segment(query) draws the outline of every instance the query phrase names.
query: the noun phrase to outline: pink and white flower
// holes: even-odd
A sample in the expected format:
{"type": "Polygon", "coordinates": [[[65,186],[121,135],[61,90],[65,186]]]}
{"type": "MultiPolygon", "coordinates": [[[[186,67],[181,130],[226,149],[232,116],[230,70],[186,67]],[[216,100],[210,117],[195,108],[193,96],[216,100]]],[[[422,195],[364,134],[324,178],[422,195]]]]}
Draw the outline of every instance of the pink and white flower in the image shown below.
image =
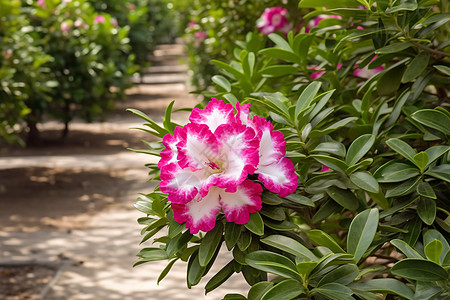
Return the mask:
{"type": "Polygon", "coordinates": [[[45,9],[46,7],[46,5],[45,0],[37,0],[36,4],[45,9]]]}
{"type": "Polygon", "coordinates": [[[320,22],[321,21],[327,19],[337,19],[341,20],[342,18],[342,17],[338,15],[333,15],[321,14],[314,18],[313,20],[309,21],[307,27],[306,25],[305,32],[308,33],[309,33],[311,29],[318,26],[320,22]]]}
{"type": "Polygon", "coordinates": [[[65,21],[63,21],[60,25],[61,32],[62,31],[67,33],[70,32],[71,26],[69,22],[65,21]]]}
{"type": "Polygon", "coordinates": [[[353,71],[353,74],[354,76],[366,79],[370,78],[376,74],[384,70],[384,67],[381,65],[375,68],[371,69],[369,69],[369,64],[373,62],[377,57],[377,55],[375,55],[374,58],[372,58],[368,65],[367,65],[363,68],[358,68],[358,64],[354,65],[357,69],[353,71]]]}
{"type": "Polygon", "coordinates": [[[189,118],[190,122],[183,127],[177,127],[172,135],[165,135],[162,142],[166,148],[161,152],[161,158],[158,165],[161,170],[160,190],[167,194],[173,208],[175,221],[185,223],[192,233],[211,230],[214,226],[217,213],[223,212],[227,221],[242,224],[248,223],[250,214],[259,211],[262,206],[261,198],[262,188],[260,184],[249,179],[247,175],[258,174],[258,178],[267,189],[284,197],[294,192],[297,187],[297,176],[292,162],[284,156],[286,152],[286,143],[282,133],[273,129],[272,123],[263,118],[257,117],[249,118],[249,104],[241,105],[237,103],[235,111],[233,106],[213,98],[204,109],[194,108],[189,118]]]}
{"type": "Polygon", "coordinates": [[[95,17],[94,20],[94,24],[105,23],[106,20],[104,16],[100,15],[99,15],[95,17]]]}
{"type": "Polygon", "coordinates": [[[264,12],[258,20],[256,25],[262,34],[267,35],[276,31],[280,31],[284,33],[288,33],[292,27],[288,20],[287,15],[287,10],[280,7],[274,7],[270,8],[266,8],[264,12]]]}

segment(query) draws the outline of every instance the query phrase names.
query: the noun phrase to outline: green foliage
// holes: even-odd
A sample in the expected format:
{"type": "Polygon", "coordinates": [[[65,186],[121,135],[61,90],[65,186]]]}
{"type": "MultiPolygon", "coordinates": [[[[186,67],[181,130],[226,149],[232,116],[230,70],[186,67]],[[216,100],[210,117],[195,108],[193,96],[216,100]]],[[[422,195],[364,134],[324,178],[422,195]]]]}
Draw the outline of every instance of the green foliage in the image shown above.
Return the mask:
{"type": "MultiPolygon", "coordinates": [[[[450,295],[449,283],[450,253],[449,241],[450,231],[450,161],[448,96],[450,79],[449,72],[448,16],[446,2],[436,1],[399,1],[301,0],[299,6],[312,9],[304,18],[306,23],[320,14],[338,15],[342,18],[324,19],[306,32],[305,27],[284,37],[275,33],[265,37],[250,30],[243,40],[237,42],[232,56],[211,62],[221,71],[211,79],[215,92],[208,91],[203,93],[233,103],[251,103],[251,113],[270,119],[275,129],[283,133],[287,142],[287,156],[293,161],[300,179],[296,193],[283,198],[267,191],[262,194],[263,209],[244,225],[227,223],[223,215],[219,214],[214,236],[199,234],[173,249],[171,243],[184,229],[170,220],[171,213],[166,196],[157,189],[144,200],[148,218],[167,220],[169,236],[157,239],[159,250],[138,263],[159,259],[164,251],[170,259],[188,261],[188,287],[197,284],[208,272],[222,244],[233,254],[233,260],[211,279],[207,286],[208,292],[219,286],[234,272],[241,273],[251,288],[246,296],[230,294],[223,299],[379,299],[379,293],[389,299],[447,299],[450,295]],[[164,207],[164,216],[156,216],[156,207],[164,207]]],[[[174,124],[169,121],[161,128],[149,126],[161,137],[163,129],[172,133],[174,124]]],[[[156,180],[159,175],[157,165],[149,165],[156,180]]],[[[152,151],[161,151],[163,146],[151,145],[152,151]]],[[[152,233],[153,228],[143,229],[143,234],[152,233]]]]}

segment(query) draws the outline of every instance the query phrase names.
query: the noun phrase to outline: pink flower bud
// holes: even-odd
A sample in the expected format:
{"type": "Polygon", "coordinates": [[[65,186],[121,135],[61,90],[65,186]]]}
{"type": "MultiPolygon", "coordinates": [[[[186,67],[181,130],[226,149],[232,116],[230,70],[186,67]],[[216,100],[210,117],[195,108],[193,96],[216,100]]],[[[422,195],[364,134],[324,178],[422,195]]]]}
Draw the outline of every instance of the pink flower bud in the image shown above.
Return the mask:
{"type": "Polygon", "coordinates": [[[46,7],[46,5],[45,0],[37,0],[37,5],[38,5],[45,9],[46,7]]]}
{"type": "Polygon", "coordinates": [[[70,32],[70,24],[66,21],[65,21],[61,23],[60,26],[61,31],[66,32],[70,32]]]}
{"type": "Polygon", "coordinates": [[[105,17],[101,15],[99,15],[95,17],[94,20],[94,24],[103,23],[105,23],[105,17]]]}

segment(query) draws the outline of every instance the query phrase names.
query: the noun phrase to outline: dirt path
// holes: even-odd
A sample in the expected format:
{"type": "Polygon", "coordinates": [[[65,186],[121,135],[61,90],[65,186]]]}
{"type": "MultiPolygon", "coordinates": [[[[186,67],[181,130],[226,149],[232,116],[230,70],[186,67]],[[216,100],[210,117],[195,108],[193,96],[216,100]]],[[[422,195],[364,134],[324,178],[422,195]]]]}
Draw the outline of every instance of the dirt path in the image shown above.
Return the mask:
{"type": "MultiPolygon", "coordinates": [[[[135,254],[139,251],[140,227],[135,220],[143,215],[132,207],[138,192],[149,192],[155,187],[153,183],[146,182],[147,172],[144,164],[155,159],[151,156],[129,152],[126,147],[142,148],[141,139],[150,139],[144,132],[128,129],[141,126],[142,120],[123,110],[129,107],[140,109],[160,122],[164,111],[170,100],[176,100],[175,108],[192,107],[197,103],[197,99],[188,93],[185,87],[186,66],[177,64],[182,54],[182,47],[178,45],[162,45],[155,53],[156,64],[143,79],[143,84],[129,91],[128,101],[120,104],[107,122],[88,124],[78,122],[72,123],[70,136],[64,144],[54,144],[32,149],[9,149],[0,155],[0,263],[27,261],[52,262],[64,261],[68,263],[55,280],[44,299],[49,300],[114,299],[168,299],[221,299],[227,292],[238,292],[240,287],[245,287],[241,275],[233,276],[224,287],[205,296],[203,287],[210,277],[203,279],[202,284],[189,291],[186,286],[186,264],[178,262],[160,286],[156,284],[158,276],[167,262],[148,263],[133,269],[132,264],[136,261],[135,254]]],[[[61,128],[56,122],[49,122],[40,127],[45,137],[54,137],[61,128]]],[[[214,274],[230,260],[229,254],[224,252],[210,274],[214,274]]],[[[186,122],[186,112],[174,116],[175,120],[182,124],[186,122]]],[[[11,296],[5,299],[33,299],[25,296],[11,296]]]]}

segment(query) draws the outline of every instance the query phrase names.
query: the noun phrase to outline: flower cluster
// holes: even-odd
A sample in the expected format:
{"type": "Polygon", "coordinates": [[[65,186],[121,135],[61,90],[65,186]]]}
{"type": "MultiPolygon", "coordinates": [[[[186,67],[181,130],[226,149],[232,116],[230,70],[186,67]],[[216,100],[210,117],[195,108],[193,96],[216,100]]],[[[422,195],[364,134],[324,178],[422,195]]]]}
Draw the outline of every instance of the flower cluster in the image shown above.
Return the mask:
{"type": "Polygon", "coordinates": [[[264,12],[261,16],[257,23],[258,28],[262,34],[267,35],[276,31],[280,31],[286,33],[290,32],[291,26],[286,15],[287,15],[287,10],[280,7],[273,7],[271,8],[266,8],[264,12]]]}
{"type": "Polygon", "coordinates": [[[167,194],[174,213],[174,219],[180,223],[186,222],[186,226],[194,234],[200,230],[205,232],[214,228],[217,213],[223,212],[227,221],[243,224],[248,223],[250,214],[258,211],[262,208],[261,195],[263,190],[260,184],[250,179],[249,175],[258,174],[258,178],[268,190],[279,194],[282,198],[296,191],[298,177],[292,162],[284,156],[286,152],[286,144],[283,133],[274,130],[271,122],[257,116],[249,118],[249,104],[236,104],[236,112],[231,104],[213,98],[204,109],[194,108],[189,118],[190,122],[183,127],[176,127],[173,135],[167,134],[163,139],[163,143],[166,148],[161,152],[161,158],[158,165],[161,171],[160,190],[167,194]]]}

